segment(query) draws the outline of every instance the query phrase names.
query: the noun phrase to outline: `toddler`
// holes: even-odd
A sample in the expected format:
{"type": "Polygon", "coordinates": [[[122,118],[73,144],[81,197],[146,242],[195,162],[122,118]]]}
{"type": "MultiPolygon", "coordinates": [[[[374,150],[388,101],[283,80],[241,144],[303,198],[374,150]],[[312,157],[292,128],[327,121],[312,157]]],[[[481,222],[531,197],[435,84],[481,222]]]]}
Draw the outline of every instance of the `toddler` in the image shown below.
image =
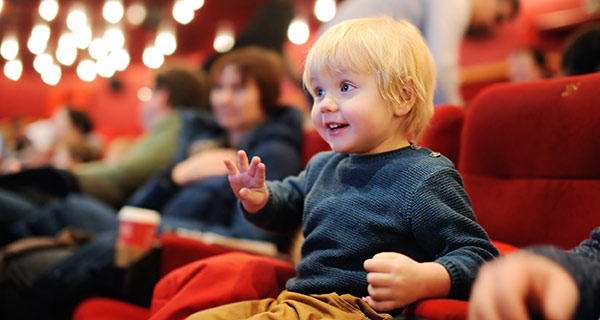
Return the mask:
{"type": "Polygon", "coordinates": [[[317,154],[301,174],[281,181],[265,181],[266,167],[257,156],[249,162],[245,152],[239,150],[236,163],[225,159],[231,187],[241,203],[245,217],[254,224],[273,231],[289,231],[301,226],[304,237],[300,260],[296,266],[297,276],[287,281],[286,289],[275,299],[239,302],[195,313],[187,319],[321,319],[388,319],[397,312],[403,307],[420,299],[440,297],[467,299],[479,266],[498,254],[485,232],[477,223],[460,176],[449,160],[439,154],[410,142],[419,138],[433,113],[433,95],[435,79],[434,63],[420,32],[411,24],[389,18],[366,18],[346,21],[330,29],[320,37],[307,56],[303,80],[314,101],[311,116],[314,126],[334,151],[317,154]]]}

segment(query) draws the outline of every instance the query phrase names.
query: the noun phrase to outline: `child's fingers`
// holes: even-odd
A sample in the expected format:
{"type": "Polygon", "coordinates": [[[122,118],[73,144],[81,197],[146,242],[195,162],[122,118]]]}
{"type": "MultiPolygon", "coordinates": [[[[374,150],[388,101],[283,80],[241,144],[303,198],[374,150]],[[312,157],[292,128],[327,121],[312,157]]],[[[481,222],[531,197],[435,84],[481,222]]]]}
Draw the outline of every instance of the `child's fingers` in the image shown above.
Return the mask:
{"type": "Polygon", "coordinates": [[[395,252],[381,252],[374,255],[373,259],[393,259],[397,258],[399,254],[395,252]]]}
{"type": "Polygon", "coordinates": [[[368,289],[369,296],[378,301],[393,300],[394,300],[394,292],[391,288],[387,287],[377,287],[370,285],[369,284],[368,289]]]}
{"type": "Polygon", "coordinates": [[[238,167],[240,172],[247,172],[249,167],[248,163],[248,159],[246,154],[245,151],[241,150],[237,152],[238,158],[238,167]]]}
{"type": "Polygon", "coordinates": [[[367,274],[367,282],[372,285],[377,286],[385,287],[386,286],[390,286],[392,283],[392,279],[390,274],[388,273],[375,273],[371,272],[367,274]]]}
{"type": "Polygon", "coordinates": [[[260,182],[263,183],[266,179],[266,168],[264,163],[259,163],[256,170],[257,177],[260,178],[260,182]]]}
{"type": "Polygon", "coordinates": [[[257,192],[253,191],[247,188],[243,188],[239,190],[239,195],[242,201],[248,202],[251,203],[256,203],[260,202],[259,196],[260,197],[261,195],[257,192]]]}
{"type": "Polygon", "coordinates": [[[235,175],[238,173],[238,170],[234,162],[229,159],[224,159],[224,163],[230,176],[235,175]]]}
{"type": "Polygon", "coordinates": [[[371,259],[367,259],[363,264],[363,266],[366,271],[373,272],[389,272],[393,269],[394,265],[393,260],[387,259],[378,259],[375,258],[371,259]]]}
{"type": "Polygon", "coordinates": [[[396,305],[394,301],[380,301],[376,300],[369,296],[367,297],[366,298],[366,302],[374,309],[378,311],[387,311],[392,310],[396,308],[396,305]]]}
{"type": "Polygon", "coordinates": [[[260,158],[256,156],[254,156],[251,161],[250,166],[248,171],[249,175],[255,177],[257,172],[257,168],[258,166],[261,162],[260,158]]]}

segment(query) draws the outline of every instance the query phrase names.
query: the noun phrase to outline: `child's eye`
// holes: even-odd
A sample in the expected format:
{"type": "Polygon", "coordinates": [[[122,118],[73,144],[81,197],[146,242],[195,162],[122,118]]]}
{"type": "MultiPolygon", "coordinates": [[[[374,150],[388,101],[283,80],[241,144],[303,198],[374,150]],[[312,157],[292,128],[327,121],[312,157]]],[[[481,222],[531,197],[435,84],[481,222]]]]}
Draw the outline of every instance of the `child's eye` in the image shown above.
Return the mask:
{"type": "Polygon", "coordinates": [[[352,90],[354,88],[356,88],[353,85],[347,82],[343,82],[340,87],[340,91],[345,92],[352,90]]]}
{"type": "Polygon", "coordinates": [[[324,95],[325,93],[325,91],[324,90],[320,88],[316,88],[315,91],[315,95],[318,97],[320,97],[324,95]]]}

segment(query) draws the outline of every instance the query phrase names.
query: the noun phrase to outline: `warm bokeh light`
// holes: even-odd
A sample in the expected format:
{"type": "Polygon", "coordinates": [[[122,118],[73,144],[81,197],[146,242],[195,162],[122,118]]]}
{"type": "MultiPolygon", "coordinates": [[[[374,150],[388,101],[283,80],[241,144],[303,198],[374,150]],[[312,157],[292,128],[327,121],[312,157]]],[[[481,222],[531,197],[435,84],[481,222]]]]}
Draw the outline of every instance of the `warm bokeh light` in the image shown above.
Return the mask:
{"type": "Polygon", "coordinates": [[[40,3],[39,9],[39,13],[42,18],[47,21],[52,21],[56,16],[58,12],[59,8],[58,2],[55,0],[42,0],[40,3]]]}
{"type": "Polygon", "coordinates": [[[314,11],[315,15],[319,21],[323,22],[327,22],[331,20],[335,17],[336,11],[336,5],[335,0],[317,0],[314,7],[314,11]]]}
{"type": "Polygon", "coordinates": [[[84,11],[81,7],[82,6],[77,7],[76,5],[69,13],[67,17],[66,23],[68,28],[72,31],[75,31],[81,28],[84,28],[87,24],[87,17],[84,11]]]}
{"type": "Polygon", "coordinates": [[[234,32],[231,26],[226,24],[218,28],[213,44],[213,47],[216,51],[221,53],[226,52],[232,49],[235,44],[235,39],[234,32]]]}
{"type": "Polygon", "coordinates": [[[46,41],[50,38],[51,31],[48,25],[44,23],[40,23],[35,26],[32,30],[31,36],[35,38],[44,39],[42,40],[46,41]]]}
{"type": "Polygon", "coordinates": [[[217,36],[214,41],[213,46],[216,51],[221,53],[226,52],[232,49],[235,43],[235,40],[233,36],[229,34],[223,34],[217,36]]]}
{"type": "Polygon", "coordinates": [[[76,71],[79,78],[84,81],[89,82],[93,81],[96,77],[97,74],[96,69],[96,65],[93,61],[89,59],[85,59],[80,62],[77,67],[76,71]]]}
{"type": "Polygon", "coordinates": [[[115,74],[116,70],[114,65],[107,55],[104,57],[100,58],[96,63],[97,71],[98,75],[105,78],[109,78],[111,77],[115,74]]]}
{"type": "Polygon", "coordinates": [[[198,10],[198,9],[202,8],[205,2],[204,0],[184,0],[189,7],[194,10],[198,10]]]}
{"type": "Polygon", "coordinates": [[[126,15],[127,21],[133,25],[139,25],[145,20],[147,12],[146,8],[142,2],[136,2],[132,4],[127,8],[126,15]]]}
{"type": "Polygon", "coordinates": [[[147,87],[141,87],[143,88],[139,88],[137,92],[137,96],[140,101],[145,102],[149,101],[152,97],[152,89],[151,89],[147,87]]]}
{"type": "Polygon", "coordinates": [[[110,60],[116,71],[124,71],[128,66],[130,62],[130,56],[128,52],[124,49],[121,49],[114,51],[109,54],[108,59],[110,60]]]}
{"type": "Polygon", "coordinates": [[[113,51],[122,48],[125,42],[125,37],[122,30],[118,28],[111,28],[107,30],[106,31],[103,38],[106,46],[107,46],[108,50],[112,50],[113,51]]]}
{"type": "Polygon", "coordinates": [[[77,50],[75,46],[70,46],[68,45],[60,46],[60,44],[56,51],[56,59],[62,64],[66,66],[70,66],[73,64],[77,57],[77,50]]]}
{"type": "Polygon", "coordinates": [[[19,59],[15,59],[15,60],[8,61],[4,66],[4,73],[7,78],[16,81],[21,77],[23,69],[23,65],[19,59]]]}
{"type": "Polygon", "coordinates": [[[50,36],[50,29],[47,24],[43,23],[39,23],[33,28],[30,36],[27,43],[28,48],[33,54],[38,55],[44,52],[47,46],[48,40],[50,36]]]}
{"type": "Polygon", "coordinates": [[[172,11],[173,17],[178,23],[183,24],[187,24],[193,20],[194,16],[194,11],[186,1],[182,0],[177,0],[174,5],[172,11]]]}
{"type": "Polygon", "coordinates": [[[15,35],[14,34],[10,34],[6,36],[5,36],[0,47],[0,53],[3,58],[7,60],[14,60],[17,55],[19,51],[19,44],[15,35]]]}
{"type": "Polygon", "coordinates": [[[41,74],[42,79],[46,84],[54,86],[55,85],[60,81],[62,74],[62,72],[59,66],[53,64],[45,68],[41,74]]]}
{"type": "Polygon", "coordinates": [[[104,56],[108,55],[109,50],[107,45],[104,39],[102,38],[97,38],[93,40],[92,41],[89,46],[88,51],[91,57],[97,60],[104,56]]]}
{"type": "Polygon", "coordinates": [[[35,57],[33,64],[34,68],[38,73],[42,74],[44,70],[48,68],[49,66],[53,65],[53,60],[52,56],[47,53],[44,53],[35,57]]]}
{"type": "Polygon", "coordinates": [[[176,51],[177,45],[176,39],[173,33],[166,30],[159,33],[156,38],[155,43],[155,47],[160,50],[163,55],[170,55],[176,51]]]}
{"type": "Polygon", "coordinates": [[[75,38],[73,34],[68,32],[63,34],[59,37],[58,44],[58,46],[73,47],[75,47],[75,38]]]}
{"type": "Polygon", "coordinates": [[[3,0],[0,0],[0,12],[2,12],[3,6],[4,5],[3,0]]]}
{"type": "Polygon", "coordinates": [[[290,24],[287,34],[290,41],[295,44],[299,45],[304,43],[309,39],[310,33],[309,27],[305,19],[299,18],[294,18],[290,24]]]}
{"type": "Polygon", "coordinates": [[[154,47],[147,47],[144,51],[142,57],[143,62],[146,66],[150,68],[155,69],[159,68],[164,62],[164,57],[160,51],[154,47]]]}
{"type": "Polygon", "coordinates": [[[32,36],[28,39],[27,46],[31,53],[38,55],[44,52],[46,48],[47,44],[47,41],[37,37],[32,36]]]}
{"type": "Polygon", "coordinates": [[[122,18],[124,13],[124,9],[122,1],[116,0],[107,0],[104,5],[102,13],[106,21],[113,24],[119,22],[122,18]]]}
{"type": "Polygon", "coordinates": [[[90,45],[92,37],[92,31],[90,27],[86,26],[83,27],[78,29],[73,32],[75,46],[80,49],[86,49],[90,45]]]}

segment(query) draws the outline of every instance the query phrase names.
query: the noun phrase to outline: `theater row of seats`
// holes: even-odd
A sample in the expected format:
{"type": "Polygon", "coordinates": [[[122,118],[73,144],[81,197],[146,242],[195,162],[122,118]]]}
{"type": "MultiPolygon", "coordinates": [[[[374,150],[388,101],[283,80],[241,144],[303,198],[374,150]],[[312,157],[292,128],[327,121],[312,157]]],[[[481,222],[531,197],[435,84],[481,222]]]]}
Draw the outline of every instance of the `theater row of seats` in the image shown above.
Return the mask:
{"type": "MultiPolygon", "coordinates": [[[[473,99],[467,110],[452,106],[439,106],[421,144],[445,155],[455,163],[462,176],[479,222],[485,229],[503,255],[522,247],[538,244],[552,244],[566,249],[574,246],[587,237],[593,228],[600,225],[600,113],[600,73],[590,75],[554,79],[522,84],[498,84],[485,89],[473,99]]],[[[155,288],[152,310],[110,299],[91,298],[79,305],[73,318],[78,320],[110,319],[180,319],[196,310],[232,301],[274,296],[284,287],[285,281],[294,274],[293,265],[280,260],[243,254],[224,254],[186,264],[199,258],[196,248],[203,248],[202,252],[206,252],[206,246],[196,241],[169,235],[162,235],[162,273],[167,274],[155,288]]],[[[406,309],[406,313],[429,319],[465,319],[468,302],[444,299],[432,299],[416,303],[406,309]]],[[[305,146],[306,156],[327,147],[313,133],[307,131],[305,146]]],[[[215,246],[210,254],[224,253],[231,250],[215,246]]]]}

